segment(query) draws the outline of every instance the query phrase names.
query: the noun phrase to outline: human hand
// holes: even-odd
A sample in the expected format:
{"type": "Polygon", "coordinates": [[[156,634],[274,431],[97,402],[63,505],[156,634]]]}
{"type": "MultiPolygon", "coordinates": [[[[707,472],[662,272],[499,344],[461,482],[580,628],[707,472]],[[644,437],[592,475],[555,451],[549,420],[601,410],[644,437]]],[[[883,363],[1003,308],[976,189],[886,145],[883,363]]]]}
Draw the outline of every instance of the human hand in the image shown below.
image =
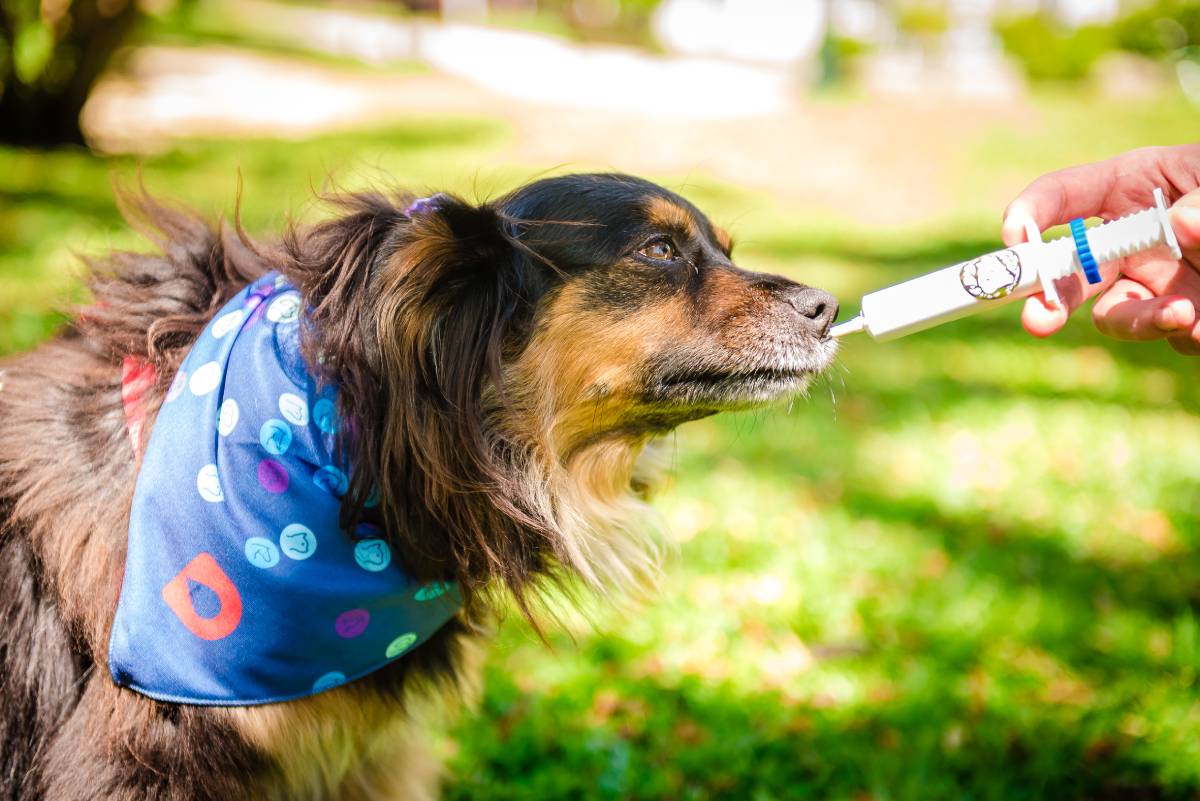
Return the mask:
{"type": "Polygon", "coordinates": [[[1006,246],[1025,241],[1024,221],[1031,218],[1041,230],[1078,218],[1096,216],[1110,220],[1154,205],[1153,190],[1161,186],[1172,204],[1170,219],[1184,257],[1176,260],[1164,247],[1101,265],[1102,282],[1091,286],[1077,273],[1055,284],[1062,304],[1049,306],[1041,293],[1026,299],[1021,323],[1033,336],[1046,337],[1061,329],[1072,312],[1091,296],[1099,295],[1093,307],[1093,321],[1100,332],[1118,339],[1135,340],[1166,339],[1177,352],[1194,355],[1200,352],[1200,144],[1137,149],[1100,162],[1065,169],[1039,177],[1007,207],[1002,232],[1006,246]]]}

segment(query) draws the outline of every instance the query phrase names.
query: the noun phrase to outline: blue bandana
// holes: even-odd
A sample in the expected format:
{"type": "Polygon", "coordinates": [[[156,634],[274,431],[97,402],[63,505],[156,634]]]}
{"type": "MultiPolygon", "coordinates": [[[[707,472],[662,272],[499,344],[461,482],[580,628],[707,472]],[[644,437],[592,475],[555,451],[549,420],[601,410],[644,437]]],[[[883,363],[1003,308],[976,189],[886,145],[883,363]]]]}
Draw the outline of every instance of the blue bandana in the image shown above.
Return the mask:
{"type": "Polygon", "coordinates": [[[402,570],[378,528],[365,524],[352,534],[339,528],[340,498],[347,492],[347,466],[338,462],[333,440],[340,424],[334,388],[318,388],[299,352],[301,295],[280,276],[270,273],[235,296],[204,330],[185,359],[156,418],[140,469],[132,506],[125,574],[109,647],[110,671],[116,683],[162,701],[195,704],[240,705],[282,701],[318,693],[377,670],[421,644],[455,615],[462,603],[455,585],[443,583],[420,585],[402,570]]]}

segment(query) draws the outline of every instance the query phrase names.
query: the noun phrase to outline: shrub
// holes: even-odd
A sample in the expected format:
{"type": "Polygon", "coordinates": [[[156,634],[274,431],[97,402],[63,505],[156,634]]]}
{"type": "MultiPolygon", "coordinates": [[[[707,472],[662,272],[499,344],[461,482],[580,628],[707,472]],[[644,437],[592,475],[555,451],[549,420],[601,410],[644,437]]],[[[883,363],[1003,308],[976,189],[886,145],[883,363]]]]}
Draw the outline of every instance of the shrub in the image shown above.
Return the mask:
{"type": "Polygon", "coordinates": [[[1041,13],[1001,20],[996,28],[1006,51],[1020,63],[1029,78],[1035,80],[1077,80],[1087,77],[1092,65],[1105,53],[1115,48],[1116,41],[1112,27],[1084,26],[1072,31],[1067,30],[1056,21],[1041,13]]]}

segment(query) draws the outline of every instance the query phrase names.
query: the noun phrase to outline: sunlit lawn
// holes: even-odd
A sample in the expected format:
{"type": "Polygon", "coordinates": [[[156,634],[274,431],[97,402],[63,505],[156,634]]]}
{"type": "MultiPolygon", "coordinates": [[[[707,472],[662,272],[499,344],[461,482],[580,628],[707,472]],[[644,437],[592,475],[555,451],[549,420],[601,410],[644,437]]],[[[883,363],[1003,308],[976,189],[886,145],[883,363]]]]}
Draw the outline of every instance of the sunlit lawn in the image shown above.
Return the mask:
{"type": "MultiPolygon", "coordinates": [[[[1062,337],[1040,343],[1020,335],[1011,310],[889,344],[849,341],[833,373],[792,408],[710,419],[683,427],[669,444],[675,478],[656,503],[678,550],[656,595],[633,610],[597,605],[594,627],[578,618],[545,646],[513,615],[492,650],[483,705],[446,742],[453,799],[979,799],[1196,797],[1200,790],[1199,620],[1200,425],[1196,367],[1162,347],[1114,346],[1077,321],[1062,337]]],[[[917,231],[879,231],[850,220],[800,218],[761,196],[698,177],[658,176],[734,227],[743,265],[786,272],[837,291],[849,308],[865,290],[996,246],[996,201],[973,192],[1149,140],[1180,141],[1195,131],[1173,104],[1113,110],[1080,99],[1043,102],[1037,126],[984,130],[953,159],[964,201],[957,213],[917,231]]],[[[146,185],[212,214],[230,211],[240,168],[245,222],[253,232],[278,228],[288,216],[312,214],[311,193],[332,172],[349,187],[368,181],[497,193],[546,166],[498,164],[494,153],[508,134],[497,122],[419,119],[399,128],[299,142],[195,142],[143,162],[146,185]]],[[[76,273],[71,254],[133,244],[112,203],[109,174],[133,180],[135,163],[69,153],[0,152],[0,351],[28,347],[54,329],[53,305],[72,296],[76,273]]]]}

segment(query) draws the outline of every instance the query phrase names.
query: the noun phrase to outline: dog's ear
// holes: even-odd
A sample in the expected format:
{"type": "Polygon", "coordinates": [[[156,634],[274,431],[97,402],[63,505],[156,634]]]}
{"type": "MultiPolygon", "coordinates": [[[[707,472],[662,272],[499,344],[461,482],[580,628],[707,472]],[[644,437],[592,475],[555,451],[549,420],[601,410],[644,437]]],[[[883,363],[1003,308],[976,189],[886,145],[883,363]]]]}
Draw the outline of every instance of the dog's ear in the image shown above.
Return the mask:
{"type": "MultiPolygon", "coordinates": [[[[553,537],[548,523],[527,499],[528,485],[515,466],[522,459],[489,418],[501,394],[503,357],[521,346],[532,320],[534,303],[546,289],[551,271],[519,245],[498,209],[443,195],[409,205],[404,220],[379,213],[373,227],[364,216],[344,241],[371,242],[372,255],[355,245],[351,268],[370,301],[359,308],[370,318],[358,321],[370,371],[341,370],[343,408],[353,422],[355,464],[345,523],[354,523],[377,496],[384,527],[405,558],[407,568],[421,579],[455,579],[468,596],[493,578],[501,578],[518,596],[532,578],[547,571],[553,537]]],[[[334,328],[352,321],[327,320],[334,328]]]]}

